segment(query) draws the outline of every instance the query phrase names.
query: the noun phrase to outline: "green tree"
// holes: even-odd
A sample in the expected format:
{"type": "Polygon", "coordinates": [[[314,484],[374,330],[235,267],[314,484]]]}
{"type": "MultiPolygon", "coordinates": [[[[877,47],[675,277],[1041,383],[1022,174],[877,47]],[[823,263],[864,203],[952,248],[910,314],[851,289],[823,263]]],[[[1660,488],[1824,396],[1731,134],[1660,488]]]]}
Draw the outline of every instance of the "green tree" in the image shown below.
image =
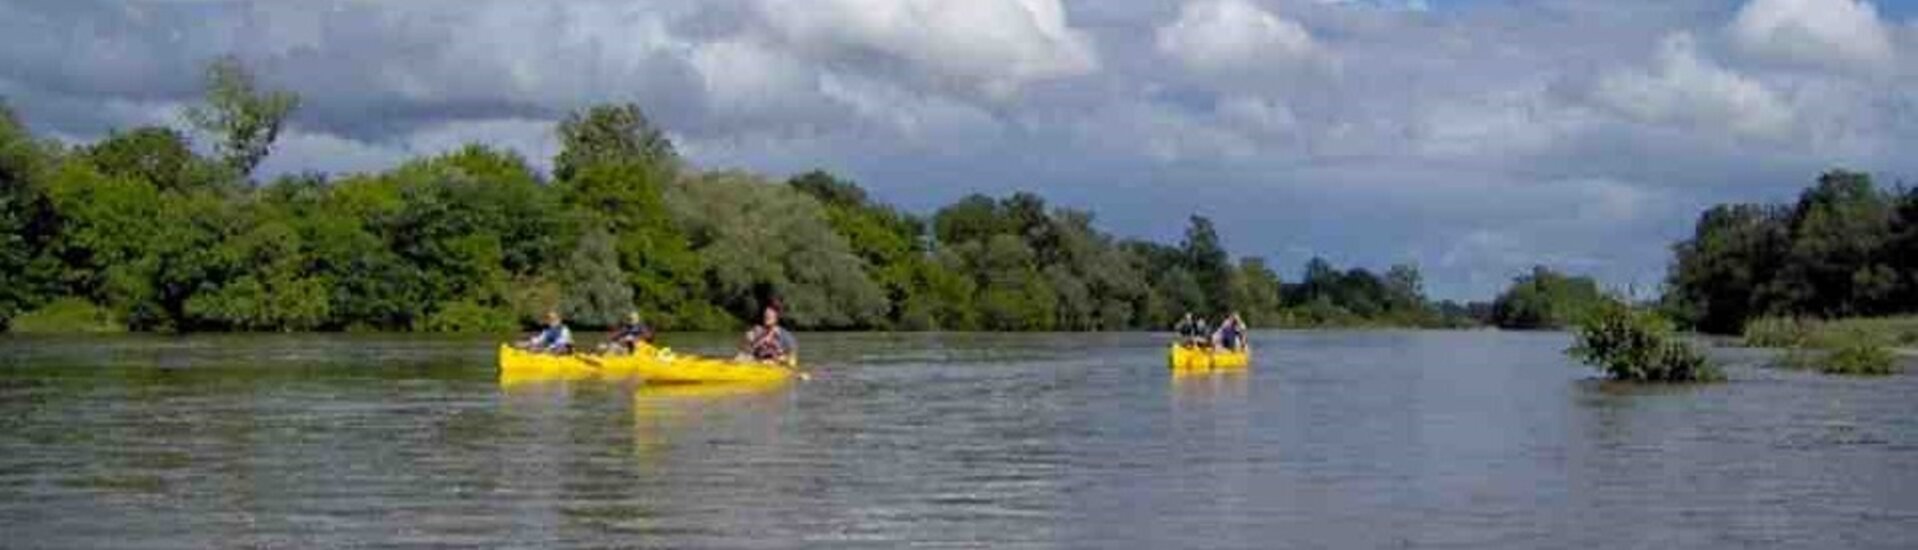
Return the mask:
{"type": "Polygon", "coordinates": [[[1758,205],[1717,205],[1701,215],[1692,237],[1672,246],[1676,259],[1668,275],[1666,299],[1687,323],[1705,331],[1719,333],[1737,333],[1747,320],[1764,313],[1773,300],[1773,276],[1784,262],[1789,239],[1788,221],[1779,209],[1758,205]]]}
{"type": "Polygon", "coordinates": [[[664,170],[669,174],[676,169],[678,160],[674,145],[661,129],[657,128],[636,104],[597,105],[570,114],[559,123],[557,130],[562,149],[554,161],[554,177],[559,180],[571,180],[587,167],[606,164],[636,164],[664,170]]]}
{"type": "Polygon", "coordinates": [[[976,194],[967,196],[935,213],[933,223],[938,243],[949,245],[983,240],[993,235],[1015,232],[1015,230],[1000,213],[998,202],[986,196],[976,194]]]}
{"type": "Polygon", "coordinates": [[[219,154],[228,167],[241,176],[250,173],[268,153],[290,114],[297,108],[300,102],[298,95],[288,91],[261,89],[252,73],[235,57],[227,56],[215,60],[207,66],[205,77],[205,105],[190,106],[185,112],[186,121],[200,130],[216,137],[219,154]]]}
{"type": "Polygon", "coordinates": [[[832,228],[819,202],[785,185],[775,185],[748,174],[721,172],[685,179],[669,187],[666,199],[675,220],[684,228],[707,270],[704,278],[710,283],[710,301],[738,315],[741,320],[750,319],[767,300],[778,296],[785,303],[787,319],[796,326],[812,328],[865,328],[881,322],[889,309],[883,289],[866,276],[866,264],[832,228]]]}
{"type": "Polygon", "coordinates": [[[87,156],[102,173],[109,176],[131,178],[147,181],[162,191],[185,191],[207,186],[216,180],[217,172],[193,153],[185,137],[171,129],[159,127],[142,127],[126,133],[116,132],[85,149],[87,156]]]}
{"type": "Polygon", "coordinates": [[[586,326],[605,327],[616,325],[633,306],[632,288],[619,264],[619,258],[611,235],[602,229],[595,228],[584,233],[563,270],[562,285],[564,292],[561,308],[571,320],[586,326]]]}
{"type": "Polygon", "coordinates": [[[1256,326],[1275,324],[1281,317],[1281,282],[1279,276],[1267,266],[1263,258],[1249,256],[1241,258],[1235,278],[1232,302],[1247,322],[1256,326]]]}
{"type": "Polygon", "coordinates": [[[1516,278],[1511,286],[1493,302],[1493,319],[1500,328],[1517,329],[1552,329],[1565,327],[1582,320],[1609,298],[1603,295],[1595,280],[1588,277],[1567,276],[1543,266],[1537,266],[1530,275],[1516,278]]]}
{"type": "Polygon", "coordinates": [[[883,287],[890,305],[887,320],[892,326],[926,328],[937,326],[932,313],[941,307],[931,301],[933,296],[918,296],[927,291],[916,274],[920,265],[928,261],[924,244],[924,224],[918,219],[871,200],[865,191],[853,182],[844,180],[823,171],[815,170],[794,177],[787,183],[793,188],[819,201],[825,208],[827,221],[867,264],[867,276],[883,287]]]}
{"type": "Polygon", "coordinates": [[[1791,239],[1785,264],[1777,275],[1785,307],[1792,311],[1824,317],[1831,317],[1888,313],[1888,298],[1893,294],[1896,275],[1879,258],[1880,250],[1889,234],[1892,212],[1891,199],[1875,187],[1867,174],[1835,170],[1821,176],[1816,185],[1803,193],[1790,215],[1791,239]]]}
{"type": "Polygon", "coordinates": [[[58,265],[41,256],[50,231],[51,210],[39,184],[53,160],[48,147],[36,141],[5,104],[0,102],[0,329],[7,327],[11,319],[20,313],[37,307],[57,293],[58,265]]]}
{"type": "Polygon", "coordinates": [[[1231,270],[1229,257],[1223,248],[1212,222],[1206,217],[1194,215],[1190,217],[1181,248],[1185,257],[1184,267],[1191,273],[1203,294],[1202,309],[1217,314],[1229,309],[1231,270]]]}

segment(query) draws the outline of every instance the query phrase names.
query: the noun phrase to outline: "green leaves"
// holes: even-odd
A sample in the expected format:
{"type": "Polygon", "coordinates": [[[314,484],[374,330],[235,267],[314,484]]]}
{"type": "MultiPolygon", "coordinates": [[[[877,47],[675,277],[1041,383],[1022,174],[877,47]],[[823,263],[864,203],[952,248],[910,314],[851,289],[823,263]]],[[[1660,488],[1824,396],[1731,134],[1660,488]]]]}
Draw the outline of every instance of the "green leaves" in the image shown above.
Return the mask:
{"type": "Polygon", "coordinates": [[[854,253],[849,243],[828,224],[826,213],[818,201],[787,186],[773,184],[744,173],[719,172],[688,178],[670,186],[666,198],[674,219],[685,229],[705,267],[712,303],[745,319],[775,296],[783,300],[788,309],[786,317],[799,326],[834,328],[868,328],[883,322],[890,307],[884,290],[867,275],[867,263],[854,253]]]}
{"type": "Polygon", "coordinates": [[[559,124],[558,129],[562,150],[554,160],[554,177],[558,180],[571,180],[583,170],[593,166],[608,164],[629,164],[658,167],[670,173],[676,169],[677,157],[674,146],[661,130],[653,125],[637,105],[629,104],[599,105],[571,114],[559,124]]]}
{"type": "Polygon", "coordinates": [[[560,269],[560,286],[566,290],[560,302],[560,309],[570,320],[590,326],[607,327],[616,325],[633,306],[633,292],[626,275],[619,265],[619,258],[611,235],[601,228],[593,228],[582,235],[571,255],[560,269]]]}
{"type": "Polygon", "coordinates": [[[1902,193],[1879,190],[1867,174],[1837,170],[1825,173],[1791,205],[1718,205],[1702,213],[1691,238],[1674,245],[1675,260],[1668,279],[1667,305],[1685,321],[1707,332],[1736,333],[1750,319],[1768,315],[1805,316],[1823,318],[1883,315],[1918,311],[1918,237],[1918,200],[1909,190],[1902,193]]]}
{"type": "Polygon", "coordinates": [[[1609,299],[1601,292],[1595,280],[1588,277],[1564,275],[1543,266],[1537,266],[1530,275],[1519,277],[1493,302],[1493,320],[1500,328],[1517,329],[1550,329],[1568,326],[1584,318],[1609,299]]]}
{"type": "Polygon", "coordinates": [[[291,112],[299,106],[299,96],[289,91],[261,89],[252,73],[235,57],[227,56],[215,60],[207,67],[205,77],[205,104],[192,106],[185,111],[185,118],[191,125],[217,139],[217,149],[224,163],[240,176],[248,175],[268,153],[291,112]]]}
{"type": "Polygon", "coordinates": [[[1638,310],[1612,299],[1603,299],[1578,325],[1573,346],[1566,351],[1569,355],[1600,368],[1612,379],[1631,382],[1705,382],[1724,380],[1724,375],[1702,355],[1674,334],[1668,322],[1652,313],[1638,310]]]}

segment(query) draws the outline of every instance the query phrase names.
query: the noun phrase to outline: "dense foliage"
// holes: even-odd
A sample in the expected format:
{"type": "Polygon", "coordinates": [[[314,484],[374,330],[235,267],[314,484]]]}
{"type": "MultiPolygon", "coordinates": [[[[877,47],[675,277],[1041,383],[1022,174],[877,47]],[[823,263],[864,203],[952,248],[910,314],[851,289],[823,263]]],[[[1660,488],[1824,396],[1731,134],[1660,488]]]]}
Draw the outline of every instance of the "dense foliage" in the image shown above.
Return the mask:
{"type": "Polygon", "coordinates": [[[1674,334],[1669,322],[1654,313],[1638,310],[1614,300],[1605,299],[1594,305],[1589,313],[1579,321],[1574,344],[1568,351],[1570,355],[1605,371],[1607,376],[1615,380],[1633,382],[1693,382],[1721,380],[1723,376],[1704,356],[1674,334]]]}
{"type": "Polygon", "coordinates": [[[1194,215],[1178,245],[1119,239],[1096,228],[1092,213],[1053,206],[1037,195],[967,196],[923,218],[880,203],[852,182],[816,170],[780,183],[739,172],[701,172],[686,166],[665,134],[635,105],[596,105],[567,116],[556,127],[561,146],[549,177],[516,154],[476,144],[376,173],[287,176],[259,183],[249,178],[299,100],[290,92],[268,89],[229,59],[209,68],[207,103],[189,110],[189,122],[211,140],[212,157],[199,155],[186,134],[164,127],[134,128],[79,147],[37,140],[0,105],[0,324],[18,319],[25,330],[375,330],[506,331],[556,307],[583,326],[603,326],[632,309],[663,329],[710,329],[734,326],[772,298],[783,301],[794,326],[826,329],[1089,330],[1165,327],[1186,311],[1213,318],[1235,309],[1256,325],[1387,324],[1433,326],[1469,323],[1466,306],[1427,303],[1417,268],[1402,264],[1381,275],[1313,259],[1300,283],[1286,284],[1261,258],[1232,259],[1210,219],[1194,215]]]}
{"type": "Polygon", "coordinates": [[[1700,215],[1692,237],[1674,246],[1675,261],[1670,272],[1666,300],[1668,308],[1701,331],[1736,334],[1750,320],[1763,316],[1826,318],[1887,315],[1918,312],[1918,191],[1879,189],[1867,174],[1836,170],[1824,174],[1792,204],[1736,204],[1715,206],[1700,215]]]}
{"type": "Polygon", "coordinates": [[[1519,277],[1491,304],[1490,321],[1501,328],[1516,329],[1555,329],[1570,326],[1584,319],[1609,300],[1601,291],[1596,281],[1588,277],[1566,275],[1539,265],[1528,275],[1519,277]]]}

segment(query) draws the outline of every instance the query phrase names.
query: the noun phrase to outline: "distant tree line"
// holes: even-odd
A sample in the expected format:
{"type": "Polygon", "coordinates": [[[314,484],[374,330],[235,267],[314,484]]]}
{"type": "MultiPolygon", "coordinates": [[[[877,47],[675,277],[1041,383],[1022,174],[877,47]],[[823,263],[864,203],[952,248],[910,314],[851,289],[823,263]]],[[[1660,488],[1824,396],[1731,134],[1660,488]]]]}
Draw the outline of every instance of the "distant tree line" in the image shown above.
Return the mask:
{"type": "Polygon", "coordinates": [[[1712,207],[1701,214],[1691,237],[1673,246],[1675,258],[1668,277],[1664,306],[1675,317],[1699,330],[1717,333],[1736,333],[1750,320],[1766,316],[1824,318],[1892,315],[1918,312],[1918,191],[1902,188],[1882,189],[1866,174],[1835,169],[1822,175],[1791,204],[1729,204],[1712,207]]]}
{"type": "Polygon", "coordinates": [[[1195,215],[1177,245],[1119,239],[1096,228],[1091,212],[1049,206],[1039,195],[968,196],[923,218],[879,203],[853,182],[817,170],[777,183],[749,173],[693,170],[679,157],[670,140],[634,105],[601,105],[573,113],[556,126],[561,146],[548,177],[515,153],[474,145],[379,172],[332,177],[305,173],[257,183],[250,177],[300,99],[290,92],[261,88],[239,64],[224,59],[209,69],[207,101],[186,118],[213,142],[211,157],[196,153],[186,134],[161,126],[119,131],[91,144],[68,146],[35,137],[0,104],[0,327],[170,331],[305,330],[505,331],[520,327],[548,308],[558,308],[581,325],[602,327],[632,308],[663,329],[732,328],[774,296],[784,302],[790,322],[805,329],[1098,330],[1165,327],[1186,311],[1212,317],[1236,310],[1258,326],[1381,324],[1435,326],[1470,324],[1468,307],[1427,301],[1415,266],[1395,266],[1382,275],[1312,259],[1299,283],[1286,283],[1260,258],[1231,259],[1210,220],[1195,215]]]}

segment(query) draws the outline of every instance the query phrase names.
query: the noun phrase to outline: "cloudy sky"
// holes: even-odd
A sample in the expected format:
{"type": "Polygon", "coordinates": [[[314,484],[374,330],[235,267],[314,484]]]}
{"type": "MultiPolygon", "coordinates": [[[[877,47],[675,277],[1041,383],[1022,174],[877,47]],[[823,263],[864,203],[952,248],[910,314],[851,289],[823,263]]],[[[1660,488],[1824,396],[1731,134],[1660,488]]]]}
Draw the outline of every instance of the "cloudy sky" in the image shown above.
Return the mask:
{"type": "Polygon", "coordinates": [[[306,101],[264,171],[369,171],[473,141],[516,149],[544,167],[555,149],[552,123],[569,109],[596,102],[637,101],[700,166],[747,168],[779,176],[818,166],[852,177],[888,201],[923,212],[971,192],[1038,191],[1056,203],[1095,210],[1103,227],[1126,236],[1175,240],[1189,212],[1213,217],[1236,254],[1267,256],[1290,276],[1314,254],[1344,265],[1419,264],[1437,297],[1484,298],[1535,262],[1596,275],[1609,286],[1649,291],[1662,278],[1670,242],[1688,233],[1696,212],[1713,202],[1786,200],[1828,166],[1868,170],[1893,183],[1918,171],[1918,58],[1918,2],[1833,0],[828,0],[120,2],[0,0],[0,95],[38,131],[75,142],[141,124],[179,124],[179,108],[195,99],[200,65],[218,54],[238,54],[272,83],[300,92],[306,101]]]}

